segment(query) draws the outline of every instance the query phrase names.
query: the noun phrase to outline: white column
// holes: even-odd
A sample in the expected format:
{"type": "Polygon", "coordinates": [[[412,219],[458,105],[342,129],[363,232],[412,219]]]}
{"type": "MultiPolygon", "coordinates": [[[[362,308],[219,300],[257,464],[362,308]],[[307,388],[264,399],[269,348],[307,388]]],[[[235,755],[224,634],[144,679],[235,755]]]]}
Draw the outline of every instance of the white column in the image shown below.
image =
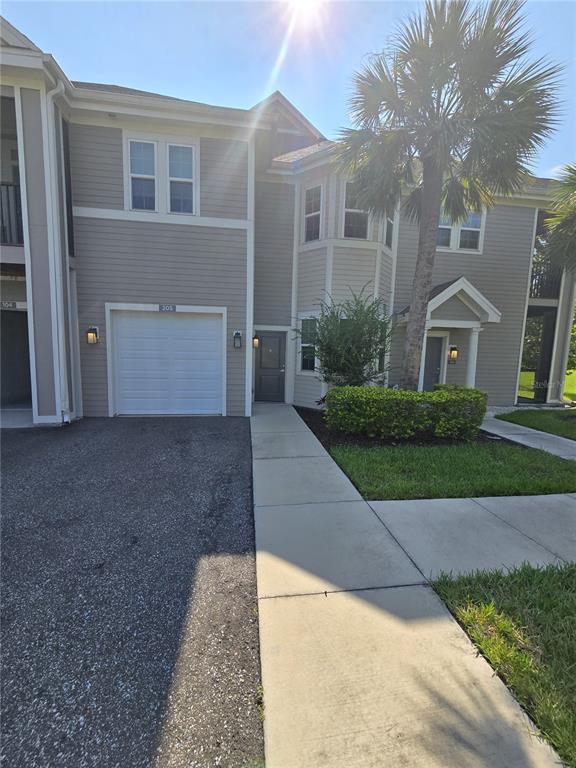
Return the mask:
{"type": "Polygon", "coordinates": [[[478,342],[479,334],[482,329],[477,327],[470,328],[470,332],[466,372],[466,386],[473,387],[475,386],[476,378],[477,356],[478,350],[478,342]]]}

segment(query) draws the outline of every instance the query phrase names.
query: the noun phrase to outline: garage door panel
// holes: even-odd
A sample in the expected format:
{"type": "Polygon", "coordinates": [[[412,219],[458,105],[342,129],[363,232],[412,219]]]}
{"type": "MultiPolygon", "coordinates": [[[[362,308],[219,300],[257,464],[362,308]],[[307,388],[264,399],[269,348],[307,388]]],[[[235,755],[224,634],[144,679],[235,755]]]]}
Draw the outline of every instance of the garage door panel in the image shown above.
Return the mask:
{"type": "Polygon", "coordinates": [[[172,313],[168,314],[133,311],[114,312],[113,326],[115,357],[115,389],[116,411],[121,414],[218,414],[223,412],[222,392],[223,372],[222,330],[223,318],[217,314],[172,313]]]}

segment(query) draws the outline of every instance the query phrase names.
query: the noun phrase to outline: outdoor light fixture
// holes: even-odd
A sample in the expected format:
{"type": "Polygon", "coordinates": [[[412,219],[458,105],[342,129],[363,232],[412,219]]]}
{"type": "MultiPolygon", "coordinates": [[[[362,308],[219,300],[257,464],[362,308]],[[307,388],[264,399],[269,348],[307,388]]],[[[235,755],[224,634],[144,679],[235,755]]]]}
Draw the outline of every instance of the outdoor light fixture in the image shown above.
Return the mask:
{"type": "Polygon", "coordinates": [[[86,339],[88,344],[97,344],[99,339],[99,334],[98,327],[94,326],[90,326],[87,331],[86,335],[86,339]]]}
{"type": "Polygon", "coordinates": [[[451,346],[449,347],[448,358],[448,364],[456,364],[458,357],[459,350],[457,346],[451,346]]]}
{"type": "Polygon", "coordinates": [[[252,341],[252,345],[254,349],[258,349],[259,348],[260,340],[257,334],[256,333],[253,337],[252,341]]]}
{"type": "Polygon", "coordinates": [[[233,333],[233,347],[236,349],[240,349],[242,346],[242,334],[240,330],[235,330],[233,333]]]}

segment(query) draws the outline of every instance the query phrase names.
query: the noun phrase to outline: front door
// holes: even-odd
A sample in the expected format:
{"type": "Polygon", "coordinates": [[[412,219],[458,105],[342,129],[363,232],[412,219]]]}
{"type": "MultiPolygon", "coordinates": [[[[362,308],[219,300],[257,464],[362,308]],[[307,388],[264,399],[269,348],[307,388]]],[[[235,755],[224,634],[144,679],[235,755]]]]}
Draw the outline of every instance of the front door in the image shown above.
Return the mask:
{"type": "Polygon", "coordinates": [[[274,332],[258,331],[259,345],[256,351],[255,372],[255,400],[260,401],[284,402],[285,396],[284,392],[285,378],[285,352],[286,332],[274,332]]]}
{"type": "Polygon", "coordinates": [[[442,360],[444,341],[443,337],[435,336],[428,336],[426,342],[425,368],[424,369],[423,390],[429,391],[434,389],[434,385],[440,383],[442,366],[442,360]]]}

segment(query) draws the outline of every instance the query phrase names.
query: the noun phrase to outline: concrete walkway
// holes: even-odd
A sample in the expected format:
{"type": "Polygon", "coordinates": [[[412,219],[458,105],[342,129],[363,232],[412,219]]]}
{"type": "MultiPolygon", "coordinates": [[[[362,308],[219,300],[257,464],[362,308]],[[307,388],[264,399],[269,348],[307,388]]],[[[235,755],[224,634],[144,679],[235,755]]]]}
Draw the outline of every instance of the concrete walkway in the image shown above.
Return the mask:
{"type": "Polygon", "coordinates": [[[498,419],[493,416],[487,416],[482,423],[482,430],[528,447],[544,450],[561,458],[576,460],[576,441],[509,422],[498,419]]]}
{"type": "Polygon", "coordinates": [[[406,766],[413,768],[546,768],[559,765],[558,757],[534,735],[531,723],[429,586],[426,578],[441,570],[491,567],[528,561],[537,564],[558,561],[576,550],[576,496],[547,497],[546,522],[539,499],[515,500],[503,507],[501,499],[366,503],[290,406],[257,404],[252,419],[253,465],[261,658],[264,693],[266,768],[366,768],[406,766]],[[565,535],[555,535],[556,520],[565,535]]]}

